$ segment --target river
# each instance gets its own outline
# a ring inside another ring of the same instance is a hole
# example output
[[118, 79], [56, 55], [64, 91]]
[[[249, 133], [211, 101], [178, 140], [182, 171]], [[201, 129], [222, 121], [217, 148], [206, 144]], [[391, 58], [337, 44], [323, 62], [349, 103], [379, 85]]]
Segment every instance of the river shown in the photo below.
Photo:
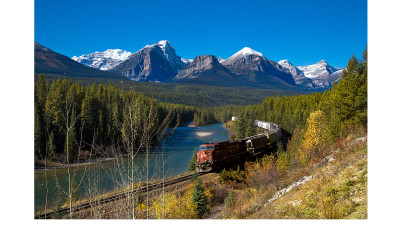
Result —
[[[156, 149], [152, 150], [149, 156], [149, 178], [154, 179], [165, 177], [174, 176], [186, 172], [188, 168], [188, 164], [193, 154], [194, 149], [204, 143], [228, 140], [229, 137], [227, 129], [223, 127], [221, 123], [197, 127], [182, 126], [177, 128], [171, 135], [162, 139]], [[131, 164], [126, 157], [122, 159], [107, 161], [85, 165], [81, 165], [70, 167], [69, 171], [77, 188], [80, 198], [87, 198], [89, 190], [96, 195], [108, 192], [126, 186], [129, 182], [130, 175], [128, 171]], [[43, 170], [35, 171], [34, 182], [34, 205], [35, 209], [44, 209], [47, 195], [47, 208], [55, 206], [58, 198], [59, 203], [64, 203], [66, 199], [65, 193], [68, 189], [68, 168], [59, 168], [61, 169]], [[138, 154], [135, 159], [135, 181], [146, 180], [145, 160], [145, 154]]]

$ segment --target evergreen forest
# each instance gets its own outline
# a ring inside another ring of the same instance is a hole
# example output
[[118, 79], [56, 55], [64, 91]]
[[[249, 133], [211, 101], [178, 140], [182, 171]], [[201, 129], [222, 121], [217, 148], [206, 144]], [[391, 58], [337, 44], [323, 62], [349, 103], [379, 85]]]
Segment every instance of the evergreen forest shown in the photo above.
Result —
[[[92, 155], [114, 155], [116, 148], [118, 154], [128, 151], [127, 146], [123, 146], [129, 136], [132, 131], [136, 140], [140, 140], [142, 135], [152, 129], [152, 133], [147, 141], [150, 145], [156, 144], [162, 136], [166, 134], [167, 129], [193, 120], [194, 107], [160, 102], [152, 98], [147, 97], [135, 90], [126, 90], [118, 88], [112, 85], [94, 84], [86, 87], [79, 82], [59, 78], [50, 82], [41, 74], [35, 83], [34, 127], [35, 151], [35, 159], [44, 159], [55, 160], [66, 163], [69, 156], [69, 162], [77, 162], [81, 160], [85, 160]], [[132, 147], [139, 148], [141, 143], [136, 141]], [[111, 146], [114, 152], [110, 152]]]

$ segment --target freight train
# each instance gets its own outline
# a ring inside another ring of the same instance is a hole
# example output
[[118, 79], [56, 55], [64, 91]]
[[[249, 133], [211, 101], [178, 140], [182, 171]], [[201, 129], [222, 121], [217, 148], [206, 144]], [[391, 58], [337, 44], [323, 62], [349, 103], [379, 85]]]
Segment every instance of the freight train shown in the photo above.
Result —
[[[272, 129], [257, 135], [232, 141], [226, 141], [214, 143], [201, 144], [197, 153], [196, 168], [196, 172], [207, 172], [221, 168], [233, 163], [244, 161], [262, 153], [271, 153], [273, 149], [272, 147], [281, 139], [281, 129], [275, 124], [269, 122], [259, 121], [255, 121], [256, 126], [266, 129]], [[268, 128], [262, 126], [269, 126]]]

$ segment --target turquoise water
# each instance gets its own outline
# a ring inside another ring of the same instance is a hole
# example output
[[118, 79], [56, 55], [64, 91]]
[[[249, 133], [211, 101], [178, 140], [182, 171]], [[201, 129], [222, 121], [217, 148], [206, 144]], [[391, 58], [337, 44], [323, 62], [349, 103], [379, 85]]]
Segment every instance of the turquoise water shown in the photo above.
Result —
[[[88, 165], [73, 166], [68, 169], [67, 168], [48, 170], [35, 171], [35, 189], [34, 191], [35, 201], [34, 205], [35, 209], [43, 209], [46, 203], [46, 195], [47, 197], [47, 207], [55, 206], [57, 197], [64, 204], [66, 197], [65, 193], [68, 189], [68, 171], [74, 179], [78, 187], [80, 197], [88, 197], [89, 189], [95, 195], [103, 193], [126, 186], [129, 182], [131, 167], [130, 161], [126, 158], [121, 159], [114, 160]], [[151, 152], [149, 156], [149, 179], [156, 179], [164, 177], [174, 176], [186, 172], [188, 167], [188, 164], [193, 154], [194, 149], [203, 143], [224, 141], [229, 139], [228, 131], [223, 127], [221, 123], [198, 127], [189, 127], [187, 126], [179, 127], [170, 136], [163, 138], [158, 147]], [[146, 159], [144, 154], [138, 154], [135, 158], [134, 162], [135, 174], [135, 181], [146, 180], [146, 174], [145, 165]]]

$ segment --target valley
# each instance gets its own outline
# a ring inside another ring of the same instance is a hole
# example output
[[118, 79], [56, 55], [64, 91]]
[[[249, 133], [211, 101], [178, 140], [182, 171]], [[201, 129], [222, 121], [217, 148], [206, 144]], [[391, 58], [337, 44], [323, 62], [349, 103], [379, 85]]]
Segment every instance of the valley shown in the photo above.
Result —
[[[346, 146], [357, 136], [366, 136], [367, 116], [367, 51], [361, 59], [351, 57], [346, 69], [331, 67], [324, 59], [311, 66], [296, 67], [287, 60], [276, 62], [268, 59], [261, 53], [247, 47], [224, 60], [212, 55], [200, 55], [191, 60], [183, 59], [178, 56], [168, 41], [161, 41], [133, 53], [120, 50], [109, 50], [71, 59], [35, 43], [35, 166], [44, 170], [35, 172], [35, 198], [36, 216], [47, 217], [43, 212], [52, 211], [51, 218], [230, 218], [271, 218], [270, 213], [280, 209], [255, 211], [271, 197], [274, 192], [286, 187], [300, 178], [312, 175], [315, 166], [319, 165], [330, 153], [343, 158], [351, 155]], [[197, 150], [199, 145], [207, 142], [216, 143], [229, 140], [239, 140], [259, 133], [254, 124], [255, 120], [271, 121], [281, 127], [283, 136], [273, 144], [271, 153], [235, 168], [223, 168], [200, 179], [196, 178]], [[145, 184], [154, 180], [188, 173], [194, 177], [174, 187], [153, 192]], [[82, 202], [104, 201], [116, 190], [128, 191], [121, 198], [111, 202], [95, 204], [81, 213], [73, 213]], [[341, 218], [361, 210], [361, 219], [367, 216], [363, 207], [346, 202], [345, 208], [331, 218]], [[294, 218], [330, 218], [329, 214], [309, 215], [301, 211]], [[100, 163], [90, 163], [94, 159], [114, 158]], [[53, 164], [64, 165], [59, 169], [51, 169]], [[142, 185], [138, 194], [133, 190]], [[196, 126], [181, 126], [190, 122]], [[159, 196], [169, 200], [160, 202]], [[160, 211], [160, 207], [166, 207], [165, 211]]]

